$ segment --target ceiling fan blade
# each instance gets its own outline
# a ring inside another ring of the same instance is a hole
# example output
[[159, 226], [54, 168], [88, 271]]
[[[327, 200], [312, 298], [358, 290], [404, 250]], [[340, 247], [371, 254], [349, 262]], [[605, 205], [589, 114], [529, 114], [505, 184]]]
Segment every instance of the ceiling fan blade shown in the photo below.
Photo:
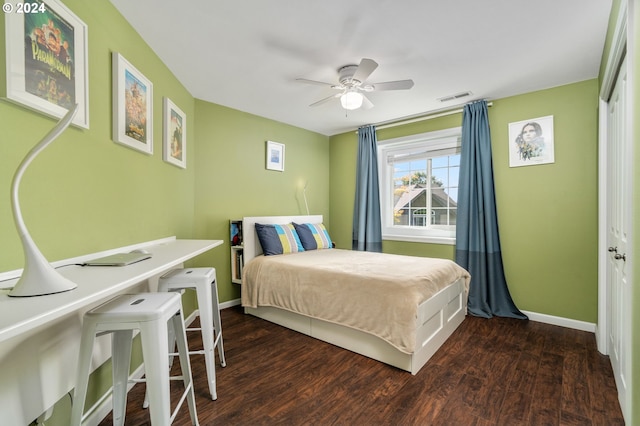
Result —
[[321, 105], [335, 98], [341, 97], [342, 93], [338, 93], [333, 95], [332, 95], [322, 99], [309, 105], [311, 107], [313, 107]]
[[364, 82], [378, 66], [378, 63], [372, 60], [367, 58], [363, 58], [360, 63], [352, 78], [352, 79], [357, 80], [361, 82]]
[[374, 88], [374, 90], [378, 91], [387, 90], [406, 90], [412, 88], [414, 84], [413, 80], [400, 80], [398, 81], [392, 81], [388, 82], [376, 83], [372, 84]]
[[363, 100], [362, 109], [370, 109], [374, 107], [374, 105], [367, 97], [363, 95]]
[[301, 78], [296, 78], [296, 81], [299, 82], [307, 84], [318, 85], [325, 86], [329, 86], [332, 88], [339, 88], [341, 87], [335, 85], [335, 84], [318, 81]]

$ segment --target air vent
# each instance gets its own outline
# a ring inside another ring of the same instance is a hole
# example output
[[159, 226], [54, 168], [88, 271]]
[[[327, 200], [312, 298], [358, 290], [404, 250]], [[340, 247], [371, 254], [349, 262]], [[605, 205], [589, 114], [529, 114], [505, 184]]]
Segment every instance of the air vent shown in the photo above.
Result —
[[441, 98], [436, 99], [441, 102], [446, 102], [459, 99], [465, 97], [472, 95], [472, 92], [468, 91], [469, 92], [464, 92], [448, 96]]

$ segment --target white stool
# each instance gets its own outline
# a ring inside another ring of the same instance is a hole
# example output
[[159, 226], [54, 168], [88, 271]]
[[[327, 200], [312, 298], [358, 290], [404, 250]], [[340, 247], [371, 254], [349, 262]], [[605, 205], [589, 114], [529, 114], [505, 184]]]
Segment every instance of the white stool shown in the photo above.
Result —
[[[223, 343], [218, 294], [216, 280], [216, 273], [214, 268], [188, 268], [172, 270], [160, 277], [158, 287], [158, 292], [168, 292], [185, 289], [195, 289], [197, 294], [198, 312], [200, 319], [200, 328], [188, 328], [187, 331], [201, 331], [204, 350], [196, 351], [190, 351], [189, 354], [197, 354], [204, 355], [210, 394], [213, 401], [217, 399], [215, 371], [215, 363], [214, 348], [217, 347], [222, 368], [226, 366]], [[171, 335], [168, 342], [173, 346]]]
[[[84, 317], [71, 424], [76, 426], [81, 424], [87, 390], [92, 355], [96, 334], [112, 333], [113, 389], [113, 424], [124, 425], [133, 333], [136, 329], [140, 331], [146, 378], [147, 385], [150, 401], [150, 417], [152, 425], [169, 425], [174, 419], [185, 398], [188, 403], [192, 424], [198, 425], [193, 385], [180, 295], [176, 293], [142, 293], [129, 295], [120, 295], [86, 313]], [[176, 334], [182, 376], [169, 377], [168, 349], [168, 323], [170, 319]], [[183, 379], [185, 390], [172, 414], [170, 403], [170, 379]]]

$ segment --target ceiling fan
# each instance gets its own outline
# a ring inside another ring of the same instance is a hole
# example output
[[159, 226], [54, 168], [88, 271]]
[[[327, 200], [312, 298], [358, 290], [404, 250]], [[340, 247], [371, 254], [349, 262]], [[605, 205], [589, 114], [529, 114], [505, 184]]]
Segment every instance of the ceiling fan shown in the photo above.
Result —
[[379, 65], [373, 59], [363, 58], [359, 65], [347, 65], [338, 69], [339, 83], [335, 84], [299, 78], [295, 81], [317, 85], [327, 86], [339, 92], [311, 104], [310, 106], [317, 106], [339, 97], [343, 108], [349, 110], [354, 110], [362, 107], [366, 109], [373, 107], [373, 103], [365, 96], [363, 92], [368, 92], [388, 90], [406, 90], [412, 88], [414, 84], [413, 80], [402, 80], [378, 83], [367, 83], [366, 80]]

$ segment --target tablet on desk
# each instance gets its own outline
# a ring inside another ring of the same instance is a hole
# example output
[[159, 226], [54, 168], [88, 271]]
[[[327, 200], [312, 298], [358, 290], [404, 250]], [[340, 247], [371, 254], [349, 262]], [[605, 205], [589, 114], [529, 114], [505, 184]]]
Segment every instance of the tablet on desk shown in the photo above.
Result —
[[153, 256], [149, 253], [141, 253], [133, 252], [131, 253], [119, 253], [95, 259], [87, 261], [82, 265], [87, 266], [125, 266], [151, 258]]

